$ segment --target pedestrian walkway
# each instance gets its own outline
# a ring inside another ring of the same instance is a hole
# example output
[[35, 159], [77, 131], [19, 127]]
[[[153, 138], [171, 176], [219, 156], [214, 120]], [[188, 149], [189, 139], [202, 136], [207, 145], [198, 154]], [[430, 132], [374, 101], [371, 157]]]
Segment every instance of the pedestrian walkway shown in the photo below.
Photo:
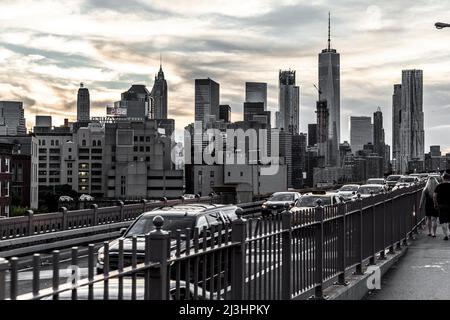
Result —
[[408, 250], [405, 256], [387, 272], [381, 283], [381, 290], [377, 290], [367, 296], [366, 299], [371, 300], [437, 300], [450, 299], [450, 241], [444, 241], [441, 228], [438, 226], [437, 238], [427, 237], [427, 230], [421, 230], [419, 235], [416, 235], [416, 240], [410, 240]]

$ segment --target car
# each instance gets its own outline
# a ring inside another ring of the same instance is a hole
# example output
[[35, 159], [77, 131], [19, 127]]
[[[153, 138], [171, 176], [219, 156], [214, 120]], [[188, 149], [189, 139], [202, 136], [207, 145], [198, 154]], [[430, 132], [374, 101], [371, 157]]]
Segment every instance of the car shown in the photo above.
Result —
[[194, 194], [184, 194], [183, 197], [185, 199], [195, 199], [196, 197], [196, 195]]
[[[133, 280], [135, 283], [135, 288], [136, 300], [145, 300], [145, 278], [141, 277], [138, 277], [134, 280], [129, 277], [124, 277], [122, 280], [123, 300], [131, 300], [132, 296]], [[177, 282], [172, 279], [169, 283], [169, 300], [186, 300], [188, 291], [190, 297], [193, 297], [196, 291], [194, 284], [188, 284], [184, 281], [179, 281], [177, 286]], [[118, 294], [119, 282], [117, 278], [108, 279], [108, 300], [118, 300]], [[93, 284], [93, 300], [104, 300], [104, 281], [100, 281]], [[215, 293], [211, 294], [211, 292], [204, 290], [199, 286], [197, 289], [197, 299], [201, 300], [208, 299], [218, 300], [223, 299]], [[89, 288], [87, 285], [77, 288], [77, 300], [89, 300]], [[58, 300], [72, 300], [72, 290], [68, 290], [59, 294]], [[54, 296], [47, 296], [41, 300], [52, 300]], [[177, 287], [179, 291], [179, 296], [177, 296]]]
[[395, 186], [397, 182], [402, 176], [403, 175], [399, 175], [393, 174], [394, 175], [389, 175], [386, 179], [386, 184], [389, 189], [391, 189]]
[[371, 184], [384, 185], [386, 184], [386, 180], [383, 178], [371, 178], [367, 180], [366, 184]]
[[302, 196], [296, 204], [291, 210], [293, 212], [304, 209], [317, 207], [319, 204], [319, 199], [322, 206], [327, 206], [337, 204], [342, 202], [338, 193], [334, 193], [323, 191], [312, 191], [314, 192], [307, 193]]
[[348, 184], [341, 187], [341, 188], [337, 190], [337, 193], [338, 195], [343, 197], [345, 201], [346, 200], [351, 200], [351, 199], [357, 192], [360, 186], [361, 185], [355, 184]]
[[94, 197], [90, 195], [86, 194], [82, 194], [79, 198], [80, 201], [93, 201], [94, 199]]
[[74, 199], [72, 197], [68, 196], [60, 196], [59, 199], [60, 202], [67, 202], [74, 201]]
[[301, 194], [297, 192], [276, 192], [266, 201], [262, 204], [261, 211], [262, 216], [268, 216], [274, 214], [280, 213], [280, 212], [284, 211], [286, 205], [293, 207], [297, 201], [301, 198]]
[[427, 181], [429, 174], [427, 173], [420, 173], [419, 175], [419, 179], [422, 181]]
[[420, 181], [418, 177], [417, 176], [405, 175], [406, 176], [402, 176], [397, 182], [395, 186], [392, 190], [396, 190], [400, 188], [408, 187]]
[[[144, 239], [145, 235], [154, 230], [153, 218], [160, 216], [164, 219], [163, 230], [170, 232], [171, 242], [171, 252], [176, 250], [176, 240], [178, 236], [177, 230], [181, 230], [180, 238], [184, 239], [193, 239], [194, 229], [198, 229], [199, 234], [202, 238], [205, 229], [206, 236], [210, 236], [212, 228], [220, 225], [223, 227], [230, 224], [238, 218], [235, 212], [239, 208], [234, 205], [212, 204], [182, 204], [160, 207], [142, 214], [126, 229], [121, 230], [121, 236], [124, 240], [123, 244], [124, 248], [125, 267], [131, 264], [130, 258], [132, 254], [132, 239], [135, 235], [137, 239], [137, 250], [136, 254], [138, 262], [144, 262], [145, 252], [145, 243]], [[118, 265], [119, 238], [109, 242], [109, 261], [111, 270], [117, 269]], [[97, 274], [103, 273], [104, 257], [104, 245], [97, 251]], [[187, 228], [190, 228], [190, 234], [186, 234]], [[181, 243], [185, 246], [185, 240]]]
[[365, 198], [385, 192], [385, 188], [383, 185], [377, 184], [367, 184], [360, 186], [360, 187], [356, 195], [353, 196], [353, 200], [357, 199], [358, 197]]

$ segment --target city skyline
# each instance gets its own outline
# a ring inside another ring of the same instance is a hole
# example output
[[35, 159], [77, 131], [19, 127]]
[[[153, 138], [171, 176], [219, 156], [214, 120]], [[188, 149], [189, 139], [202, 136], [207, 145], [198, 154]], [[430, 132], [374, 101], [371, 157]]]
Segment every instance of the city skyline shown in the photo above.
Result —
[[[192, 8], [184, 1], [178, 1], [176, 5], [153, 1], [151, 6], [142, 2], [106, 6], [100, 1], [75, 1], [65, 6], [51, 1], [38, 4], [8, 1], [1, 5], [6, 9], [0, 15], [0, 22], [3, 32], [0, 38], [0, 59], [5, 71], [0, 77], [0, 95], [2, 100], [23, 100], [28, 128], [33, 126], [36, 112], [42, 115], [52, 114], [57, 125], [66, 117], [74, 121], [76, 117], [76, 92], [81, 81], [90, 89], [92, 110], [90, 116], [103, 115], [107, 104], [111, 104], [118, 99], [119, 94], [134, 84], [145, 84], [149, 90], [159, 69], [159, 59], [162, 52], [163, 67], [169, 88], [169, 118], [175, 118], [178, 130], [194, 120], [194, 79], [210, 77], [219, 83], [221, 88], [220, 104], [231, 105], [234, 120], [242, 119], [242, 104], [245, 100], [245, 81], [268, 82], [268, 111], [276, 111], [278, 106], [277, 73], [279, 69], [291, 69], [297, 71], [297, 83], [300, 87], [300, 132], [306, 132], [308, 123], [314, 123], [317, 94], [312, 84], [317, 84], [317, 54], [326, 46], [328, 10], [332, 15], [332, 43], [341, 55], [341, 140], [349, 140], [349, 128], [343, 124], [347, 123], [350, 115], [371, 115], [380, 105], [384, 116], [387, 144], [392, 141], [391, 131], [392, 85], [401, 82], [402, 69], [422, 69], [424, 75], [425, 151], [432, 145], [441, 145], [444, 152], [450, 152], [450, 145], [445, 139], [445, 133], [450, 128], [442, 114], [450, 110], [445, 64], [448, 54], [442, 54], [448, 33], [436, 31], [432, 26], [435, 21], [444, 20], [450, 6], [442, 1], [422, 1], [406, 8], [401, 1], [377, 6], [359, 1], [352, 6], [322, 1], [315, 5], [292, 3], [276, 7], [269, 1], [246, 3], [243, 7], [232, 1], [226, 7], [219, 1], [216, 6], [202, 1]], [[235, 35], [237, 28], [246, 27], [246, 32]], [[127, 20], [127, 25], [117, 24], [117, 18]], [[144, 9], [145, 14], [137, 13], [138, 9]], [[34, 19], [26, 19], [32, 13]], [[122, 13], [128, 8], [130, 13]]]

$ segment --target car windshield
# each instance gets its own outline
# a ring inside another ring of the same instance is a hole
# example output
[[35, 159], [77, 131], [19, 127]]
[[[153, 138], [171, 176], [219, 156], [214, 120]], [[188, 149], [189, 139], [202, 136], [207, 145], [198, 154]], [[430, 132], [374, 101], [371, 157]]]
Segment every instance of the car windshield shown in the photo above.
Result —
[[415, 182], [415, 178], [413, 177], [403, 177], [398, 180], [400, 182], [404, 182], [408, 183]]
[[359, 186], [346, 185], [342, 187], [338, 190], [341, 191], [352, 191], [350, 192], [357, 191], [359, 188]]
[[271, 195], [273, 196], [269, 198], [268, 201], [293, 201], [295, 195], [286, 193], [284, 194], [277, 194]]
[[[195, 225], [195, 217], [191, 216], [184, 216], [176, 215], [172, 216], [168, 215], [163, 216], [164, 221], [163, 230], [171, 232], [171, 237], [175, 237], [177, 229], [183, 230], [187, 228], [193, 229]], [[147, 215], [140, 217], [128, 232], [127, 231], [126, 237], [138, 236], [144, 236], [155, 229], [153, 222], [154, 215]]]
[[371, 194], [373, 192], [375, 194], [380, 192], [381, 190], [381, 188], [376, 186], [361, 186], [358, 191], [361, 194]]
[[331, 197], [323, 196], [319, 196], [305, 195], [300, 198], [298, 205], [300, 207], [315, 207], [318, 205], [317, 202], [320, 199], [322, 201], [322, 205], [331, 205]]
[[400, 176], [389, 176], [387, 179], [387, 181], [397, 181], [402, 177]]

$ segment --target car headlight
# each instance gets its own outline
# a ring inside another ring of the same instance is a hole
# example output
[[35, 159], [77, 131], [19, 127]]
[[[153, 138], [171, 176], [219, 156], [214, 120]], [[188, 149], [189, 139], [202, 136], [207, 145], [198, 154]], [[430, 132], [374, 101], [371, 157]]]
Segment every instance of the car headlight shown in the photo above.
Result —
[[267, 208], [267, 204], [265, 202], [263, 205], [262, 203], [262, 208], [265, 209]]
[[97, 261], [99, 264], [103, 264], [104, 260], [104, 247], [102, 247], [98, 250], [97, 255]]

